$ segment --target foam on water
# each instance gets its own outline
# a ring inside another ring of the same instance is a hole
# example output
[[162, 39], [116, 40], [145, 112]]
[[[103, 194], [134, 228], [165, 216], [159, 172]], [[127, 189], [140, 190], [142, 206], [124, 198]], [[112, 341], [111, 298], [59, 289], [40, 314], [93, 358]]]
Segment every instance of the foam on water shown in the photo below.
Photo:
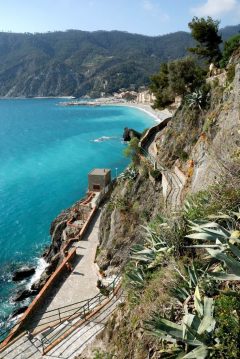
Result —
[[41, 275], [44, 271], [47, 268], [48, 264], [44, 259], [45, 258], [41, 258], [43, 257], [37, 259], [37, 264], [36, 271], [32, 277], [31, 278], [27, 285], [27, 289], [30, 289], [33, 283], [37, 282], [40, 279]]

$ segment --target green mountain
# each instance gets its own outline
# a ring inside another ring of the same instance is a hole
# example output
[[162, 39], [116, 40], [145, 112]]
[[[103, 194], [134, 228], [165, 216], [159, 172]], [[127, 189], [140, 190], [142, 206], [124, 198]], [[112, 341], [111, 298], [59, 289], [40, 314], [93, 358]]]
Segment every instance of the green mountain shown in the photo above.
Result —
[[[193, 40], [188, 32], [178, 32], [161, 36], [152, 37], [117, 31], [103, 31], [89, 32], [74, 30], [69, 30], [65, 32], [31, 33], [18, 34], [14, 33], [0, 33], [0, 96], [55, 96], [66, 95], [80, 96], [84, 95], [99, 96], [102, 92], [109, 94], [121, 88], [137, 88], [148, 83], [149, 76], [158, 70], [160, 63], [186, 55], [188, 47], [192, 46]], [[221, 30], [225, 39], [240, 30], [240, 25]]]

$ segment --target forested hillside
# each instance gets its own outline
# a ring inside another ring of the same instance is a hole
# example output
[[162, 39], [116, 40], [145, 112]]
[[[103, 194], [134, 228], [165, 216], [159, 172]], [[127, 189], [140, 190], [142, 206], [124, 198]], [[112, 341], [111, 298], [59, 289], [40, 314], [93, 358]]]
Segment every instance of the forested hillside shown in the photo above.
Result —
[[[193, 40], [188, 32], [178, 32], [161, 36], [151, 37], [117, 31], [105, 31], [87, 32], [75, 30], [70, 30], [65, 32], [38, 33], [34, 34], [26, 33], [22, 34], [10, 33], [0, 33], [0, 96], [54, 96], [67, 95], [80, 96], [84, 95], [99, 96], [102, 92], [109, 94], [121, 88], [135, 88], [148, 83], [150, 75], [157, 71], [161, 62], [168, 61], [186, 55], [188, 47], [192, 46]], [[240, 26], [228, 27], [222, 30], [223, 38], [228, 38], [239, 31]]]

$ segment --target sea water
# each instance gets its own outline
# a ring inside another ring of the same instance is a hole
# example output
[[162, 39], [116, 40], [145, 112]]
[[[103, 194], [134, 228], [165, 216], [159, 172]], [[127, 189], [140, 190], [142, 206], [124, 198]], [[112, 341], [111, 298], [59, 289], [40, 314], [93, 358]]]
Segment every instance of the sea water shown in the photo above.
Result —
[[62, 100], [50, 99], [19, 99], [17, 100], [0, 100], [0, 320], [5, 321], [16, 306], [11, 298], [18, 289], [27, 286], [26, 282], [16, 284], [11, 281], [13, 271], [25, 264], [38, 265], [40, 270], [44, 267], [44, 263], [39, 259], [46, 245], [50, 243], [49, 231], [50, 223], [63, 209], [68, 207], [85, 195], [87, 188], [87, 173], [94, 168], [111, 168], [113, 177], [125, 168], [129, 160], [123, 156], [124, 145], [122, 139], [123, 127], [129, 127], [140, 131], [154, 124], [154, 119], [143, 112], [129, 107], [115, 106], [88, 107], [84, 106], [64, 107], [58, 105]]

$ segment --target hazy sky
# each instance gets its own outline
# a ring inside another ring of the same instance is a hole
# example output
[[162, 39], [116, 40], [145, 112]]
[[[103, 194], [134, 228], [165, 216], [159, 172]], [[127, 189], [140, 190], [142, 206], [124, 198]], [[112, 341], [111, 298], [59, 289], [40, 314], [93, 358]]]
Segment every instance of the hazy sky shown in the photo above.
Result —
[[0, 31], [27, 32], [42, 32], [58, 30], [75, 29], [94, 31], [95, 30], [119, 30], [150, 35], [156, 35], [163, 34], [180, 30], [188, 30], [187, 24], [193, 16], [212, 16], [213, 18], [221, 20], [221, 27], [240, 23], [240, 0], [0, 0]]

